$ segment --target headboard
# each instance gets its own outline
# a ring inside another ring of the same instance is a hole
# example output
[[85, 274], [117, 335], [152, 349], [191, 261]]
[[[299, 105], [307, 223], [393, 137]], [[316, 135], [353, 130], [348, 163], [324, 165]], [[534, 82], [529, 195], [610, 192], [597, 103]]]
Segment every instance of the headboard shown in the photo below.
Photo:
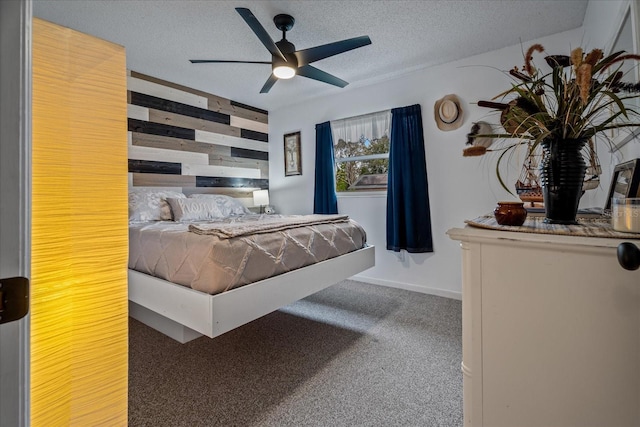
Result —
[[223, 194], [242, 199], [249, 205], [253, 190], [269, 188], [268, 136], [268, 112], [211, 94], [162, 80], [129, 70], [127, 78], [129, 154], [128, 159], [129, 187], [157, 187], [170, 188], [187, 194], [198, 193], [208, 193]]

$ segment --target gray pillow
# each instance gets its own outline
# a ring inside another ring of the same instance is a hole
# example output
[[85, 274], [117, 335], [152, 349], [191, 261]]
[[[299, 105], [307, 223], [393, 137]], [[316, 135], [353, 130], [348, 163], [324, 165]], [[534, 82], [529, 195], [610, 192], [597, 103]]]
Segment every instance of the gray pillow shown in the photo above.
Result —
[[179, 192], [166, 190], [148, 190], [136, 190], [129, 192], [129, 196], [128, 200], [129, 206], [129, 221], [148, 221], [171, 220], [172, 216], [170, 207], [166, 200], [168, 198], [187, 198], [184, 194]]

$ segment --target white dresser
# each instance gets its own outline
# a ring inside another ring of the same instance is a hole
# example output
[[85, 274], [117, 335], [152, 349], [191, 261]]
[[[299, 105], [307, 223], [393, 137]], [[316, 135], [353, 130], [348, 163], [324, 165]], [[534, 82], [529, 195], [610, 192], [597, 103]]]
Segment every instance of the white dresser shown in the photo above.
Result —
[[461, 241], [463, 277], [463, 374], [465, 426], [506, 427], [547, 426], [640, 427], [640, 270], [628, 271], [619, 266], [616, 255], [617, 244], [625, 240], [509, 232], [467, 227], [450, 229], [447, 233], [452, 239]]

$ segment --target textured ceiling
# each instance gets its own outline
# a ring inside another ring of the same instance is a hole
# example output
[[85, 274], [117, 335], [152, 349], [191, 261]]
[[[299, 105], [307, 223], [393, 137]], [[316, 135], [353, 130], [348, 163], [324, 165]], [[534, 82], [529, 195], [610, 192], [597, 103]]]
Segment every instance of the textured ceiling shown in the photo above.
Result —
[[[318, 96], [337, 93], [414, 70], [463, 58], [581, 26], [589, 0], [496, 0], [362, 1], [352, 0], [330, 1], [197, 1], [109, 0], [91, 1], [69, 0], [34, 0], [33, 12], [35, 16], [126, 46], [127, 65], [130, 69], [265, 109], [271, 110]], [[301, 49], [362, 35], [370, 35], [371, 45], [316, 62], [314, 66], [348, 81], [350, 85], [342, 89], [302, 77], [277, 82], [268, 94], [258, 94], [271, 71], [270, 65], [246, 64], [190, 64], [189, 59], [217, 59], [270, 61], [272, 57], [237, 12], [234, 7], [248, 7], [276, 42], [282, 36], [271, 21], [277, 13], [291, 14], [297, 22], [286, 38]]]

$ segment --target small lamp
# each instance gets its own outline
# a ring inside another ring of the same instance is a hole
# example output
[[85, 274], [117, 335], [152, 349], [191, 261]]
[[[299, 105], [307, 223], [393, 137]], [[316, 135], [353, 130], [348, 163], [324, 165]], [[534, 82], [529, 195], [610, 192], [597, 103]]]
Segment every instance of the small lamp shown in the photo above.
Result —
[[264, 213], [264, 207], [269, 204], [269, 194], [268, 190], [255, 190], [257, 191], [253, 191], [253, 196], [254, 206], [260, 206], [260, 213]]

